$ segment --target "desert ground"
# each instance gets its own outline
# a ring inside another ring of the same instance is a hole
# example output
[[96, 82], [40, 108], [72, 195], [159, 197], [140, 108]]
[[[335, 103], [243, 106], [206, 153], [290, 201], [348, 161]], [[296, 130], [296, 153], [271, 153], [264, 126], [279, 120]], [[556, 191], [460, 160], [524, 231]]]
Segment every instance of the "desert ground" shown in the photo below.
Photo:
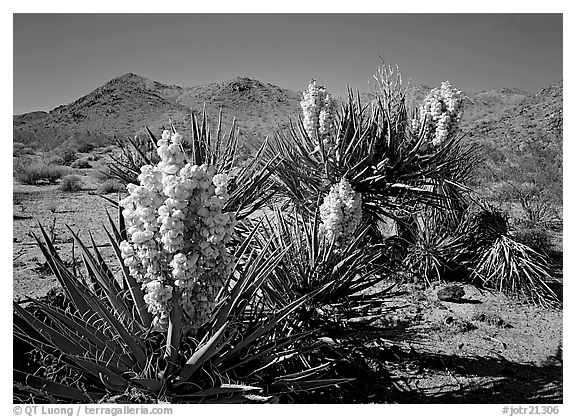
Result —
[[[461, 303], [445, 302], [438, 299], [437, 292], [444, 284], [435, 284], [429, 287], [405, 279], [400, 281], [380, 307], [387, 307], [388, 315], [350, 324], [351, 332], [333, 338], [330, 343], [357, 358], [352, 369], [341, 370], [345, 376], [355, 375], [358, 381], [343, 386], [340, 390], [328, 390], [313, 397], [294, 396], [294, 402], [398, 402], [403, 403], [426, 402], [453, 403], [561, 403], [563, 399], [562, 352], [562, 308], [531, 305], [496, 292], [490, 292], [465, 284], [465, 295]], [[110, 260], [114, 255], [107, 249], [108, 241], [102, 228], [108, 223], [106, 209], [115, 217], [115, 211], [112, 205], [99, 195], [100, 180], [97, 172], [108, 158], [106, 153], [96, 149], [97, 161], [91, 162], [92, 168], [72, 170], [81, 178], [82, 190], [75, 192], [61, 192], [58, 184], [44, 185], [26, 185], [13, 181], [13, 298], [22, 300], [26, 297], [44, 297], [58, 285], [32, 235], [40, 236], [39, 223], [54, 238], [65, 262], [82, 269], [77, 247], [73, 260], [73, 240], [67, 226], [76, 232], [84, 242], [89, 242], [91, 232], [96, 244]], [[556, 237], [556, 246], [561, 252], [562, 238], [559, 232]], [[111, 193], [106, 197], [116, 199], [121, 194]], [[561, 288], [561, 264], [557, 276]]]

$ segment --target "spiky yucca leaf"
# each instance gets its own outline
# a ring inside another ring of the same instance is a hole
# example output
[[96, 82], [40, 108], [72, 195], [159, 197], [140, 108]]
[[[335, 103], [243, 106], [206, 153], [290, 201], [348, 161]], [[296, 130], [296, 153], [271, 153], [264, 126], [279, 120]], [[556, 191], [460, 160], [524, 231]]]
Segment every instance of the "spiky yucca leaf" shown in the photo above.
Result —
[[267, 303], [279, 307], [305, 294], [315, 294], [307, 304], [309, 308], [321, 307], [346, 300], [350, 301], [362, 298], [360, 294], [363, 290], [374, 286], [384, 279], [386, 267], [381, 258], [381, 249], [379, 245], [372, 246], [366, 245], [367, 226], [363, 225], [349, 243], [341, 247], [337, 246], [335, 242], [328, 242], [319, 231], [319, 219], [315, 217], [311, 219], [296, 212], [291, 214], [276, 209], [271, 216], [266, 216], [265, 225], [262, 230], [262, 241], [269, 241], [273, 249], [287, 251], [287, 255], [283, 258], [263, 287], [263, 292]]
[[473, 277], [479, 280], [485, 286], [499, 290], [513, 296], [522, 296], [535, 303], [542, 304], [559, 303], [556, 293], [546, 284], [552, 280], [547, 263], [543, 256], [524, 244], [517, 242], [507, 235], [501, 235], [491, 245], [487, 245], [477, 256], [473, 273]]
[[[142, 325], [142, 316], [133, 296], [137, 293], [124, 287], [131, 281], [122, 267], [123, 278], [110, 276], [111, 268], [94, 245], [92, 254], [78, 236], [74, 236], [81, 248], [85, 261], [87, 281], [76, 278], [61, 260], [53, 243], [41, 227], [45, 240], [36, 239], [64, 288], [71, 307], [65, 310], [36, 300], [27, 300], [30, 306], [26, 308], [14, 303], [14, 335], [22, 341], [46, 353], [59, 356], [62, 365], [82, 375], [75, 388], [66, 393], [58, 382], [33, 377], [19, 371], [19, 378], [34, 384], [31, 388], [45, 392], [47, 398], [63, 401], [99, 401], [117, 395], [128, 395], [135, 387], [151, 401], [161, 399], [173, 401], [203, 401], [263, 402], [263, 398], [246, 389], [231, 393], [227, 388], [228, 382], [259, 383], [262, 394], [272, 390], [267, 386], [278, 381], [282, 374], [275, 375], [264, 385], [259, 372], [274, 363], [283, 362], [288, 349], [297, 358], [301, 352], [310, 352], [308, 334], [294, 332], [276, 343], [276, 328], [313, 294], [303, 296], [275, 311], [258, 308], [262, 285], [287, 252], [267, 245], [264, 253], [255, 253], [251, 242], [241, 242], [235, 255], [240, 259], [224, 290], [218, 297], [218, 306], [211, 321], [200, 330], [195, 341], [183, 337], [176, 326], [169, 335], [152, 333]], [[311, 368], [303, 361], [293, 362], [289, 373], [306, 372], [302, 389], [312, 389], [314, 381], [322, 376], [324, 370]], [[108, 234], [116, 248], [122, 233], [113, 225], [114, 239]], [[172, 349], [164, 356], [162, 347], [168, 342]], [[257, 234], [253, 230], [247, 237], [252, 241]], [[111, 291], [117, 284], [121, 290], [115, 293]], [[336, 378], [332, 384], [344, 382]], [[89, 392], [82, 396], [78, 391]], [[245, 357], [248, 350], [253, 354]]]
[[404, 102], [405, 92], [401, 91], [395, 103], [388, 103], [386, 96], [376, 96], [370, 104], [363, 104], [359, 96], [354, 97], [351, 92], [338, 114], [335, 130], [330, 135], [335, 146], [331, 155], [327, 153], [322, 142], [308, 135], [301, 121], [291, 125], [287, 132], [279, 132], [267, 151], [269, 157], [280, 155], [282, 159], [273, 177], [278, 198], [295, 206], [302, 212], [313, 213], [317, 196], [327, 194], [331, 185], [336, 183], [344, 176], [348, 179], [354, 190], [362, 194], [363, 213], [374, 222], [384, 217], [399, 218], [412, 213], [422, 205], [442, 207], [449, 197], [437, 191], [436, 187], [446, 182], [463, 187], [463, 182], [479, 158], [478, 148], [473, 146], [463, 146], [461, 137], [454, 136], [439, 146], [433, 148], [425, 142], [424, 131], [413, 132]]
[[[238, 148], [238, 137], [234, 120], [228, 133], [222, 132], [222, 113], [220, 111], [216, 130], [212, 132], [205, 109], [199, 119], [193, 112], [191, 116], [191, 135], [188, 141], [183, 142], [183, 149], [186, 156], [186, 161], [197, 165], [206, 164], [215, 166], [218, 173], [225, 173], [229, 176], [228, 187], [229, 198], [224, 208], [225, 211], [234, 212], [238, 220], [242, 220], [266, 205], [274, 193], [270, 177], [278, 165], [278, 158], [269, 158], [265, 163], [262, 159], [262, 154], [267, 145], [267, 141], [263, 142], [250, 159], [246, 161], [240, 159]], [[124, 158], [113, 158], [114, 162], [110, 164], [110, 175], [126, 183], [139, 184], [138, 177], [141, 167], [145, 165], [155, 165], [160, 161], [156, 151], [157, 137], [147, 128], [149, 140], [127, 139], [128, 144], [119, 141]], [[171, 124], [171, 130], [175, 133], [175, 127]], [[112, 203], [117, 203], [103, 196]]]

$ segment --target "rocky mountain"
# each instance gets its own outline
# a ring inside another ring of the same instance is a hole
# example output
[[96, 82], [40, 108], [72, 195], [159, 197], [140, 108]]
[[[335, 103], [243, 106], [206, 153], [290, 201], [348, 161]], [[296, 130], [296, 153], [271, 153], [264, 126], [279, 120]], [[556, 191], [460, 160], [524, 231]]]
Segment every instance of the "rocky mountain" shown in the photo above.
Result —
[[467, 140], [483, 145], [486, 162], [481, 166], [478, 181], [535, 185], [545, 197], [560, 204], [562, 200], [563, 168], [563, 81], [546, 87], [535, 93], [516, 98], [510, 103], [502, 103], [498, 106], [494, 105], [492, 111], [488, 110], [477, 117], [464, 120], [462, 127], [467, 134]]
[[473, 116], [467, 116], [464, 126], [469, 132], [470, 137], [475, 138], [479, 141], [487, 141], [494, 144], [500, 143], [516, 147], [520, 150], [522, 143], [531, 142], [539, 142], [548, 144], [561, 145], [563, 130], [563, 81], [542, 89], [535, 94], [519, 93], [492, 95], [481, 93], [474, 97], [480, 96], [481, 102], [473, 107]]
[[[202, 86], [184, 87], [163, 84], [134, 74], [126, 74], [112, 80], [70, 104], [59, 106], [49, 112], [34, 112], [13, 116], [14, 141], [38, 147], [52, 148], [67, 140], [105, 144], [114, 135], [119, 137], [133, 136], [147, 127], [157, 131], [172, 121], [184, 135], [189, 131], [190, 113], [202, 114], [204, 107], [213, 125], [222, 109], [224, 129], [228, 129], [234, 116], [243, 141], [256, 145], [267, 136], [272, 135], [279, 126], [284, 127], [300, 114], [301, 93], [285, 89], [245, 77]], [[519, 176], [543, 170], [545, 174], [555, 173], [548, 179], [562, 182], [563, 85], [561, 81], [534, 94], [511, 88], [499, 88], [477, 93], [466, 93], [464, 117], [460, 126], [468, 140], [483, 145], [487, 161], [482, 176], [494, 179], [502, 176], [502, 169], [508, 174], [518, 167]], [[409, 87], [408, 104], [418, 104], [432, 88], [416, 84]]]
[[130, 73], [114, 79], [70, 104], [59, 106], [49, 112], [34, 112], [13, 116], [14, 142], [35, 143], [41, 146], [50, 147], [70, 138], [83, 137], [104, 142], [113, 136], [131, 136], [147, 127], [153, 130], [168, 125], [171, 120], [176, 127], [184, 131], [189, 130], [191, 112], [201, 115], [204, 108], [211, 121], [215, 122], [221, 108], [224, 128], [229, 127], [234, 116], [237, 121], [237, 126], [246, 140], [260, 139], [270, 134], [275, 127], [288, 124], [290, 116], [294, 117], [299, 112], [299, 93], [247, 78], [237, 78], [226, 82], [186, 88], [173, 85], [167, 85]]

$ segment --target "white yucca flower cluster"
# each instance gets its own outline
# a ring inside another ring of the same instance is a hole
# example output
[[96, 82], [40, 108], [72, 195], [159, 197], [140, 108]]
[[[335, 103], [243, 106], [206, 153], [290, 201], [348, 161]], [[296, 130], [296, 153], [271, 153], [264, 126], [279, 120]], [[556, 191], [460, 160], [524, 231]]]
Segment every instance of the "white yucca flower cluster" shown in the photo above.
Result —
[[320, 216], [322, 224], [319, 229], [321, 234], [330, 242], [334, 239], [339, 246], [344, 246], [352, 240], [355, 231], [361, 222], [362, 218], [362, 197], [360, 193], [355, 192], [347, 180], [343, 177], [339, 183], [335, 184], [331, 187], [330, 192], [325, 196], [324, 201], [320, 208]]
[[462, 92], [452, 87], [449, 81], [441, 83], [441, 87], [432, 89], [419, 107], [418, 111], [419, 117], [412, 120], [412, 126], [414, 130], [419, 130], [425, 122], [426, 136], [433, 146], [438, 146], [444, 142], [449, 136], [457, 131], [459, 122], [462, 116], [462, 110], [463, 96]]
[[153, 315], [156, 330], [166, 330], [174, 291], [179, 290], [181, 304], [185, 314], [184, 329], [193, 332], [208, 321], [214, 307], [215, 298], [233, 267], [233, 256], [226, 250], [226, 243], [230, 240], [236, 219], [233, 214], [222, 212], [222, 208], [228, 200], [226, 174], [216, 174], [215, 166], [185, 164], [185, 156], [181, 144], [182, 136], [165, 130], [157, 144], [157, 151], [161, 161], [155, 166], [143, 165], [139, 179], [140, 185], [128, 184], [129, 196], [120, 202], [131, 242], [123, 241], [120, 245], [124, 263], [145, 291], [144, 299]]
[[317, 85], [316, 81], [312, 80], [308, 87], [303, 93], [303, 98], [300, 103], [303, 111], [303, 125], [309, 137], [316, 140], [316, 132], [318, 132], [319, 140], [322, 140], [324, 145], [328, 150], [333, 148], [330, 137], [330, 129], [334, 120], [335, 112], [335, 103], [332, 97], [323, 86]]

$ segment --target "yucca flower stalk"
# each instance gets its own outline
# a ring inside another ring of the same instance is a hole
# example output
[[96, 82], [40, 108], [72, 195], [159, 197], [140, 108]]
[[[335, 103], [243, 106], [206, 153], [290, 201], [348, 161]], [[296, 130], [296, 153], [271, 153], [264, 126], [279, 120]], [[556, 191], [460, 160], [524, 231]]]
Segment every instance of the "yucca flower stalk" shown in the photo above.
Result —
[[146, 165], [142, 167], [138, 186], [132, 184], [128, 186], [129, 196], [120, 202], [128, 226], [127, 230], [130, 240], [120, 243], [125, 265], [130, 268], [130, 272], [146, 290], [145, 298], [149, 311], [154, 313], [154, 322], [157, 329], [166, 330], [169, 324], [170, 311], [179, 303], [187, 319], [183, 326], [193, 332], [206, 321], [213, 306], [214, 300], [224, 281], [223, 277], [229, 274], [233, 261], [226, 247], [231, 237], [235, 221], [234, 215], [221, 210], [227, 200], [227, 175], [223, 173], [216, 174], [216, 166], [184, 164], [184, 155], [181, 145], [182, 137], [177, 133], [172, 134], [165, 130], [157, 148], [161, 160], [156, 166]]
[[343, 177], [339, 183], [332, 186], [328, 195], [324, 197], [324, 201], [320, 207], [320, 213], [321, 223], [319, 231], [330, 243], [333, 239], [336, 245], [340, 246], [344, 245], [353, 239], [355, 233], [362, 220], [362, 198], [361, 194], [354, 192], [347, 180]]

